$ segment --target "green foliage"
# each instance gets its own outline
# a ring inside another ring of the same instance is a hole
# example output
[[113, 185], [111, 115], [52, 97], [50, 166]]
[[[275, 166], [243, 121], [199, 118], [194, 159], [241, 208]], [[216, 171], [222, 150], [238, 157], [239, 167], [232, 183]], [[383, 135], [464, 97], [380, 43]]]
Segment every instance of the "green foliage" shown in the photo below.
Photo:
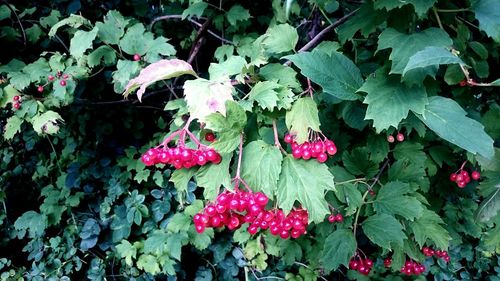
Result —
[[[500, 4], [493, 0], [456, 1], [412, 0], [335, 1], [331, 0], [295, 1], [163, 1], [153, 5], [145, 1], [118, 0], [114, 1], [11, 1], [0, 4], [0, 36], [3, 48], [0, 63], [0, 280], [168, 280], [406, 280], [399, 270], [410, 258], [425, 265], [426, 271], [416, 280], [497, 280], [500, 275], [500, 128], [499, 83]], [[248, 189], [268, 195], [267, 210], [305, 208], [309, 213], [307, 232], [299, 238], [282, 239], [265, 229], [252, 236], [247, 230], [251, 223], [243, 223], [237, 230], [207, 228], [199, 234], [192, 219], [223, 192]], [[218, 150], [222, 161], [180, 170], [166, 164], [146, 166], [140, 156], [150, 148], [174, 145]], [[299, 145], [327, 138], [335, 142], [337, 151], [322, 164], [315, 159], [294, 159], [291, 146], [282, 139], [289, 133]], [[481, 179], [471, 181], [462, 189], [448, 177], [462, 167], [469, 172], [480, 171]], [[375, 261], [368, 277], [348, 268], [350, 259], [367, 256]], [[450, 262], [422, 255], [423, 246], [448, 251]], [[329, 223], [329, 215], [342, 214], [342, 222]], [[383, 267], [383, 259], [392, 257], [392, 266]], [[209, 142], [208, 133], [215, 134], [215, 142]], [[175, 131], [179, 132], [171, 140], [166, 138]], [[405, 140], [397, 141], [398, 132]]]

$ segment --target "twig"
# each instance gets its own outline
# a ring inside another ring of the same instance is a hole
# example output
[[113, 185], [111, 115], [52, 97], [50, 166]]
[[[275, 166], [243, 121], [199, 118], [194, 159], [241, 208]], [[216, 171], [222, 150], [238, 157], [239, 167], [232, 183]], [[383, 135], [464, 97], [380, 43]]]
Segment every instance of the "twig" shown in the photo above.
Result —
[[370, 185], [369, 189], [371, 190], [378, 181], [383, 172], [388, 165], [389, 163], [389, 159], [387, 159], [384, 163], [379, 172], [373, 179], [373, 183]]
[[241, 166], [243, 150], [243, 133], [241, 133], [240, 136], [239, 152], [237, 165], [237, 169], [235, 177], [230, 181], [235, 183], [234, 184], [234, 186], [236, 190], [239, 186], [239, 183], [242, 183], [245, 187], [247, 190], [251, 191], [251, 190], [248, 184], [242, 179], [240, 175], [241, 173]]
[[205, 21], [205, 23], [199, 28], [198, 32], [194, 41], [195, 43], [191, 48], [189, 57], [187, 61], [189, 64], [193, 64], [192, 63], [200, 49], [201, 49], [201, 45], [203, 44], [204, 33], [207, 31], [208, 27], [211, 23], [212, 19], [210, 18]]
[[[166, 16], [161, 16], [154, 19], [150, 25], [151, 30], [155, 23], [161, 20], [178, 19], [182, 20], [183, 19], [182, 15], [164, 15]], [[217, 39], [227, 44], [235, 45], [235, 43], [218, 35], [212, 31], [208, 29], [207, 28], [207, 33], [208, 33]], [[202, 27], [202, 24], [190, 18], [187, 18], [187, 20], [196, 25], [199, 27]], [[205, 18], [199, 18], [202, 19], [207, 19]]]
[[434, 6], [433, 9], [432, 9], [437, 21], [440, 28], [440, 29], [444, 30], [444, 28], [441, 21], [436, 8]]
[[274, 141], [275, 146], [279, 148], [282, 153], [286, 155], [287, 154], [286, 152], [281, 145], [281, 142], [280, 144], [277, 130], [276, 120], [273, 119], [272, 125], [273, 124]]
[[471, 10], [467, 8], [455, 9], [437, 9], [436, 7], [436, 11], [438, 12], [445, 13], [451, 13], [466, 12]]
[[10, 11], [14, 14], [21, 29], [23, 36], [24, 44], [26, 47], [27, 42], [25, 30], [17, 13], [10, 5], [7, 0], [3, 0], [4, 3], [6, 3], [6, 5]]

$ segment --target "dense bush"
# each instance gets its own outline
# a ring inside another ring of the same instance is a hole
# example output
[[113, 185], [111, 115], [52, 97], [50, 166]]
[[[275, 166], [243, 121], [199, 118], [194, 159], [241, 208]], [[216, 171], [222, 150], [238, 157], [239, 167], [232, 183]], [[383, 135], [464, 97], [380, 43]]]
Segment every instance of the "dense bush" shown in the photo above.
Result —
[[500, 125], [499, 91], [500, 2], [495, 0], [458, 1], [412, 0], [209, 1], [99, 1], [61, 0], [53, 1], [3, 1], [0, 6], [0, 37], [2, 42], [0, 96], [0, 203], [0, 280], [176, 280], [308, 280], [369, 279], [500, 280]]

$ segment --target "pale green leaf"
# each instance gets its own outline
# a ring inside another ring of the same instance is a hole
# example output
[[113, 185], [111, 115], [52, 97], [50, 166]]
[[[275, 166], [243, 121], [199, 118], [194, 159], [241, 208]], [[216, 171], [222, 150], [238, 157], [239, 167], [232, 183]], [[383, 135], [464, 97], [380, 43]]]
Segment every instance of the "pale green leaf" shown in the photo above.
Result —
[[412, 196], [406, 195], [411, 192], [410, 184], [396, 181], [387, 183], [378, 191], [376, 199], [374, 203], [374, 209], [379, 213], [385, 213], [393, 215], [399, 215], [409, 220], [412, 220], [422, 214], [424, 208], [418, 199]]
[[263, 191], [271, 200], [276, 192], [277, 184], [281, 170], [281, 164], [283, 157], [280, 151], [277, 147], [267, 144], [261, 140], [257, 140], [249, 143], [244, 147], [242, 159], [242, 168], [241, 166], [242, 173], [241, 177], [251, 186], [254, 191]]
[[97, 22], [96, 26], [98, 29], [98, 33], [99, 39], [108, 44], [114, 45], [118, 44], [120, 39], [125, 33], [125, 28], [130, 21], [126, 19], [117, 11], [110, 10], [104, 17], [104, 22]]
[[422, 18], [427, 12], [437, 1], [438, 0], [407, 0], [403, 1], [399, 0], [375, 0], [374, 5], [375, 9], [380, 9], [384, 8], [388, 11], [393, 9], [402, 7], [402, 6], [410, 4], [413, 5], [415, 11], [418, 15], [418, 16]]
[[470, 118], [466, 117], [466, 111], [457, 103], [453, 100], [448, 98], [437, 96], [429, 97], [429, 103], [426, 107], [423, 115], [417, 115], [423, 123], [432, 130], [439, 136], [444, 139], [474, 154], [478, 153], [484, 157], [491, 158], [494, 156], [493, 139], [487, 135], [482, 124]]
[[487, 222], [491, 220], [497, 216], [500, 210], [500, 184], [498, 184], [491, 194], [485, 198], [483, 202], [480, 204], [476, 212], [476, 219], [479, 221], [483, 222]]
[[233, 99], [232, 95], [233, 87], [229, 81], [222, 82], [212, 81], [200, 78], [197, 79], [186, 81], [184, 85], [184, 94], [191, 117], [199, 119], [201, 122], [205, 122], [207, 117], [211, 114], [218, 112], [224, 116], [226, 115], [226, 101], [232, 101]]
[[296, 142], [300, 144], [304, 142], [308, 139], [309, 129], [319, 132], [320, 130], [320, 123], [318, 115], [318, 111], [317, 106], [313, 99], [309, 97], [304, 97], [297, 100], [293, 105], [290, 111], [286, 112], [286, 125], [290, 132], [296, 136]]
[[21, 131], [21, 126], [24, 121], [15, 115], [12, 116], [8, 118], [4, 128], [3, 137], [7, 140], [11, 140], [15, 135]]
[[348, 58], [342, 54], [337, 52], [331, 52], [330, 55], [324, 52], [317, 51], [307, 52], [285, 57], [290, 60], [301, 69], [302, 74], [321, 86], [326, 93], [342, 100], [355, 100], [360, 97], [355, 93], [363, 85], [363, 80], [360, 71], [354, 63]]
[[246, 60], [240, 56], [231, 56], [223, 62], [219, 63], [211, 63], [208, 70], [210, 75], [210, 79], [213, 80], [229, 79], [230, 77], [241, 73], [246, 64]]
[[90, 53], [88, 56], [87, 62], [89, 67], [94, 67], [101, 64], [101, 61], [103, 61], [104, 65], [108, 66], [114, 64], [116, 61], [116, 56], [115, 52], [111, 47], [104, 45], [99, 47]]
[[270, 53], [278, 54], [289, 51], [294, 50], [296, 45], [298, 41], [298, 34], [295, 28], [287, 24], [281, 24], [275, 26], [268, 29], [262, 42], [265, 50]]
[[199, 186], [204, 188], [204, 198], [211, 201], [215, 199], [218, 194], [218, 192], [221, 188], [221, 186], [230, 187], [230, 181], [231, 179], [229, 171], [229, 166], [231, 159], [231, 154], [225, 154], [221, 155], [222, 159], [221, 163], [217, 164], [212, 164], [206, 165], [200, 168], [196, 173], [196, 181]]
[[225, 13], [225, 15], [229, 23], [234, 26], [235, 25], [240, 21], [245, 21], [249, 19], [251, 17], [249, 11], [238, 4], [237, 4], [233, 6]]
[[442, 224], [444, 224], [443, 220], [437, 214], [425, 208], [421, 216], [413, 222], [409, 223], [410, 227], [413, 232], [415, 236], [415, 240], [422, 248], [425, 244], [429, 244], [425, 242], [428, 240], [432, 241], [438, 248], [444, 250], [448, 249], [449, 242], [451, 238], [447, 231], [443, 228]]
[[59, 123], [63, 121], [62, 117], [56, 112], [52, 111], [48, 111], [44, 113], [36, 116], [32, 119], [32, 125], [34, 130], [40, 135], [44, 134], [48, 134], [55, 133], [50, 129], [54, 129], [54, 126], [58, 126]]
[[185, 194], [187, 192], [188, 184], [191, 179], [194, 175], [196, 171], [196, 169], [192, 168], [190, 169], [180, 169], [176, 170], [172, 173], [169, 181], [174, 183], [174, 185], [178, 193], [183, 193]]
[[137, 263], [136, 265], [138, 269], [144, 270], [144, 271], [153, 275], [155, 275], [161, 272], [161, 270], [159, 266], [157, 258], [155, 256], [147, 254], [143, 254], [138, 258]]
[[[89, 25], [91, 25], [90, 21], [86, 19], [79, 15], [78, 15], [73, 14], [68, 17], [60, 21], [53, 25], [48, 33], [49, 37], [52, 37], [57, 33], [58, 29], [62, 27], [67, 25], [74, 28], [78, 28], [83, 25], [91, 26]], [[57, 14], [52, 15], [50, 16], [54, 16], [56, 19], [59, 15], [60, 17], [60, 12], [58, 16]], [[47, 27], [43, 22], [42, 25], [43, 26]]]
[[263, 109], [268, 109], [266, 110], [272, 111], [277, 105], [278, 100], [279, 102], [278, 94], [275, 90], [281, 86], [275, 82], [271, 81], [261, 81], [254, 86], [249, 93], [249, 100], [253, 102], [253, 101], [257, 102], [259, 106]]
[[240, 142], [240, 135], [247, 122], [246, 114], [243, 108], [237, 103], [233, 101], [226, 101], [225, 106], [226, 110], [226, 116], [224, 116], [220, 113], [213, 113], [206, 118], [206, 128], [211, 130], [217, 133], [217, 138], [215, 142], [210, 145], [221, 154], [229, 153], [235, 150], [238, 146]]
[[90, 31], [85, 31], [79, 30], [75, 33], [70, 42], [70, 46], [69, 50], [71, 55], [78, 59], [81, 58], [87, 49], [92, 48], [92, 44], [97, 35], [98, 31], [97, 27], [96, 27]]
[[208, 6], [208, 4], [204, 2], [200, 1], [202, 2], [197, 2], [190, 4], [190, 6], [182, 12], [182, 19], [186, 19], [188, 17], [193, 17], [193, 16], [198, 18], [202, 16], [204, 14], [203, 13]]
[[324, 197], [327, 190], [334, 190], [334, 184], [333, 177], [327, 166], [316, 161], [296, 160], [290, 155], [283, 159], [282, 169], [278, 183], [277, 200], [279, 205], [285, 212], [289, 212], [293, 207], [296, 201], [300, 203], [302, 207], [308, 210], [309, 216], [309, 220], [318, 223], [323, 221], [326, 215], [330, 213]]
[[119, 256], [120, 256], [125, 259], [125, 261], [128, 266], [132, 266], [133, 264], [133, 259], [135, 259], [137, 254], [137, 248], [128, 241], [127, 240], [123, 240], [119, 243], [121, 244], [116, 245], [116, 250]]

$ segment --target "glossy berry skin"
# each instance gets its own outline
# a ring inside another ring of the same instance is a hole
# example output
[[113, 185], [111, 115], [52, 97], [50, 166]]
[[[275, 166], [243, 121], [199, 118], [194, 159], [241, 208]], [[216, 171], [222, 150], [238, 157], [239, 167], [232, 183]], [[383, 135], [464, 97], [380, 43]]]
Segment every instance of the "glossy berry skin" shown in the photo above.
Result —
[[141, 60], [141, 56], [139, 54], [135, 54], [133, 57], [134, 62], [135, 61], [137, 61]]
[[21, 104], [17, 102], [13, 103], [14, 110], [15, 109], [19, 109], [21, 106]]
[[44, 87], [40, 85], [40, 86], [37, 87], [37, 91], [41, 93], [44, 91]]
[[335, 219], [335, 215], [332, 214], [328, 216], [328, 220], [330, 223], [334, 223], [336, 220]]
[[457, 178], [457, 174], [453, 173], [451, 175], [450, 173], [449, 179], [450, 181], [455, 182]]
[[387, 137], [387, 141], [390, 143], [394, 143], [395, 139], [394, 136], [390, 135]]
[[214, 142], [216, 138], [214, 133], [210, 132], [209, 132], [205, 134], [205, 140], [208, 142]]
[[343, 222], [343, 215], [339, 213], [335, 215], [335, 221], [338, 222]]
[[20, 96], [18, 95], [17, 95], [13, 97], [14, 102], [15, 101], [19, 101], [20, 100]]
[[284, 139], [285, 143], [292, 144], [293, 142], [293, 136], [290, 134], [285, 134]]
[[390, 267], [392, 263], [392, 259], [391, 258], [388, 258], [384, 259], [384, 266], [386, 267]]
[[404, 141], [405, 138], [403, 134], [402, 133], [398, 133], [396, 137], [396, 139], [400, 142]]
[[68, 79], [69, 77], [69, 75], [67, 74], [63, 74], [62, 78], [63, 76], [63, 79]]
[[458, 181], [457, 184], [458, 187], [461, 188], [465, 188], [467, 184], [465, 181]]
[[59, 83], [60, 85], [64, 87], [65, 85], [66, 87], [67, 83], [65, 80], [61, 80]]
[[474, 180], [476, 180], [476, 181], [480, 179], [481, 176], [479, 172], [475, 171], [474, 170], [471, 174], [471, 178]]
[[53, 75], [49, 75], [48, 78], [49, 81], [54, 81], [55, 77]]

